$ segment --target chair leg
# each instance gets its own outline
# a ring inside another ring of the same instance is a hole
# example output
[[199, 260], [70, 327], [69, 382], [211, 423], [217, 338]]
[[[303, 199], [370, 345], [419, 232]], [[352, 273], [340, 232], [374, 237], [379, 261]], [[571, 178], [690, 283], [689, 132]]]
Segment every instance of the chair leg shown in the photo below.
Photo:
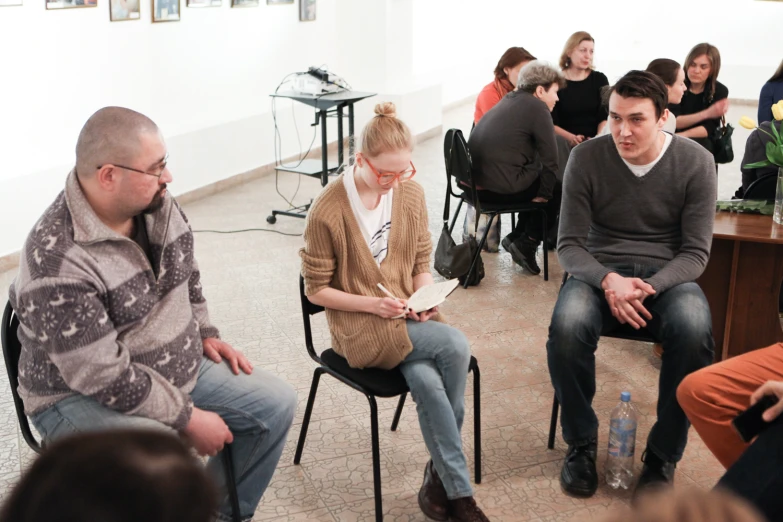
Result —
[[371, 430], [372, 450], [373, 470], [374, 492], [375, 500], [376, 522], [382, 522], [383, 518], [381, 480], [379, 443], [379, 434], [378, 421], [377, 404], [374, 396], [368, 395], [367, 397], [370, 404], [371, 414]]
[[542, 236], [543, 250], [544, 276], [544, 280], [548, 282], [548, 239], [547, 241], [548, 233], [548, 220], [546, 214], [546, 212], [542, 210], [543, 220], [543, 227]]
[[393, 420], [391, 427], [391, 431], [396, 431], [399, 421], [404, 405], [407, 395], [407, 391], [400, 396], [400, 397], [396, 411]]
[[511, 230], [513, 231], [516, 227], [516, 214], [512, 212], [511, 214], [510, 212], [511, 218]]
[[481, 467], [481, 417], [480, 394], [480, 371], [476, 359], [472, 357], [470, 369], [473, 371], [474, 391], [473, 395], [474, 405], [474, 456], [475, 478], [475, 483], [480, 485], [482, 476]]
[[226, 443], [222, 451], [222, 456], [226, 485], [232, 509], [232, 520], [235, 522], [241, 522], [241, 516], [236, 481], [234, 473], [233, 457], [231, 445]]
[[559, 403], [556, 394], [553, 401], [552, 414], [550, 424], [550, 428], [548, 440], [548, 449], [554, 449], [555, 440], [557, 425], [558, 417]]
[[[455, 225], [463, 203], [464, 203], [464, 200], [460, 197], [459, 202], [449, 228], [449, 234], [451, 234]], [[452, 197], [449, 195], [447, 195], [447, 197]]]
[[[488, 222], [487, 226], [478, 245], [478, 247], [473, 259], [468, 273], [465, 278], [464, 288], [467, 289], [469, 285], [470, 278], [476, 266], [477, 262], [480, 257], [483, 245], [484, 245], [489, 232], [492, 226], [496, 214], [489, 214], [490, 218]], [[476, 213], [476, 220], [480, 219], [480, 214]]]
[[305, 442], [307, 432], [317, 391], [320, 378], [323, 372], [323, 368], [317, 367], [314, 372], [311, 388], [307, 403], [296, 451], [294, 460], [294, 464], [297, 466], [300, 462]]

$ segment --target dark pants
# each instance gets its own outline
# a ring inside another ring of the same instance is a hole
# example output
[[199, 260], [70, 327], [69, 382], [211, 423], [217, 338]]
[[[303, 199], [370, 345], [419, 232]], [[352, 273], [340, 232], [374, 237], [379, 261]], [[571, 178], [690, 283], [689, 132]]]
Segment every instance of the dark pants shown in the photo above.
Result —
[[[598, 420], [591, 404], [596, 391], [595, 352], [600, 335], [609, 333], [620, 324], [612, 315], [602, 291], [572, 277], [565, 284], [561, 290], [551, 320], [547, 345], [548, 363], [551, 379], [562, 408], [561, 421], [565, 441], [569, 444], [582, 445], [597, 435]], [[663, 343], [663, 351], [657, 410], [658, 419], [652, 428], [647, 443], [647, 448], [666, 461], [676, 462], [680, 460], [686, 445], [689, 423], [676, 398], [676, 389], [685, 376], [712, 363], [714, 346], [709, 306], [701, 289], [696, 283], [683, 283], [655, 296], [645, 299], [644, 304], [654, 318], [647, 322], [649, 332]], [[606, 265], [623, 276], [645, 278], [654, 274], [658, 270], [639, 265]]]
[[[542, 234], [543, 220], [540, 212], [525, 212], [517, 214], [517, 222], [516, 226], [508, 236], [511, 241], [515, 241], [524, 237], [528, 237], [539, 242], [543, 239]], [[537, 178], [528, 188], [523, 191], [511, 194], [503, 194], [485, 190], [478, 191], [478, 195], [479, 201], [484, 203], [505, 204], [511, 205], [529, 203], [537, 196], [539, 188], [539, 179]], [[544, 209], [547, 216], [547, 220], [549, 224], [553, 224], [556, 214], [553, 203], [554, 198], [546, 204]]]
[[772, 425], [759, 435], [734, 464], [729, 468], [716, 487], [728, 489], [749, 501], [771, 522], [783, 521], [783, 417], [779, 417]]

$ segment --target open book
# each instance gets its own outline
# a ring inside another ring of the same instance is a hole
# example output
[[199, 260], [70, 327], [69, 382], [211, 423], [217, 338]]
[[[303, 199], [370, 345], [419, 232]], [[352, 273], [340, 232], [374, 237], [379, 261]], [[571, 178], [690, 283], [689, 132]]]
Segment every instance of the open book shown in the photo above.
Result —
[[[453, 279], [443, 282], [425, 286], [418, 289], [407, 301], [408, 308], [417, 313], [428, 310], [443, 303], [450, 294], [456, 289], [459, 284], [459, 279]], [[405, 316], [399, 316], [400, 318]]]

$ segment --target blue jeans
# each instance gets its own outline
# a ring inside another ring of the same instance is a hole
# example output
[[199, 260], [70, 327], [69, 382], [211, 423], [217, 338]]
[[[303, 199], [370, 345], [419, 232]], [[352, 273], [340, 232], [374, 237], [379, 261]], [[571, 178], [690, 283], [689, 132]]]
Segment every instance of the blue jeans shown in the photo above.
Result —
[[[244, 374], [234, 375], [226, 362], [218, 364], [203, 358], [196, 386], [190, 394], [195, 407], [217, 413], [227, 424], [234, 437], [232, 445], [235, 475], [242, 519], [249, 521], [273, 475], [282, 452], [297, 404], [296, 393], [292, 387], [275, 376], [256, 368], [251, 375]], [[123, 414], [105, 407], [90, 397], [76, 395], [65, 399], [32, 417], [33, 424], [47, 441], [82, 432], [116, 429], [150, 429], [174, 432], [169, 427], [153, 419]], [[214, 475], [219, 487], [224, 487], [225, 483], [221, 462], [221, 454], [210, 459], [207, 466]], [[226, 496], [219, 507], [219, 519], [231, 520], [231, 508]]]
[[[596, 390], [595, 353], [600, 335], [608, 333], [619, 326], [618, 320], [613, 317], [602, 291], [572, 277], [568, 279], [559, 294], [550, 325], [547, 349], [549, 371], [556, 395], [562, 407], [561, 420], [564, 440], [569, 444], [581, 445], [597, 435], [598, 421], [591, 404]], [[662, 343], [663, 350], [657, 409], [657, 421], [652, 428], [647, 443], [647, 448], [665, 461], [679, 462], [686, 446], [689, 423], [676, 398], [676, 389], [685, 376], [710, 364], [713, 360], [714, 345], [710, 310], [704, 294], [697, 284], [692, 282], [678, 285], [660, 294], [645, 298], [644, 305], [654, 317], [646, 323], [648, 331]], [[656, 269], [639, 265], [606, 265], [622, 276], [646, 278], [654, 274]]]
[[414, 349], [399, 366], [405, 378], [417, 407], [419, 421], [425, 443], [449, 499], [472, 496], [469, 473], [460, 434], [464, 416], [464, 397], [467, 375], [471, 356], [469, 343], [462, 332], [445, 324], [433, 321], [419, 322], [407, 320], [407, 330]]

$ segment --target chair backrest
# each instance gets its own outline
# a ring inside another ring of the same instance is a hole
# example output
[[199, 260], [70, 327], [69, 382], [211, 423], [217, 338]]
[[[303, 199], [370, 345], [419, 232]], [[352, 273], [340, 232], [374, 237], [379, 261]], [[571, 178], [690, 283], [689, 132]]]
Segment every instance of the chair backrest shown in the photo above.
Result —
[[[463, 191], [469, 194], [471, 203], [479, 213], [480, 211], [475, 182], [473, 175], [473, 169], [472, 160], [467, 143], [460, 129], [450, 129], [446, 134], [444, 141], [444, 155], [447, 177], [448, 191], [452, 191], [451, 178], [453, 177]], [[444, 216], [444, 220], [449, 219]]]
[[299, 280], [300, 299], [301, 303], [306, 346], [309, 355], [319, 364], [323, 364], [314, 347], [312, 335], [310, 316], [311, 316], [324, 311], [324, 307], [316, 305], [310, 302], [305, 293], [304, 278], [300, 273]]
[[757, 179], [749, 185], [744, 194], [743, 199], [748, 200], [774, 200], [776, 195], [776, 184], [778, 176], [777, 173], [771, 173], [763, 176]]
[[21, 351], [21, 345], [17, 333], [19, 325], [19, 321], [9, 301], [4, 311], [0, 328], [0, 340], [14, 404], [21, 431], [24, 439], [31, 448], [39, 454], [42, 450], [42, 446], [33, 435], [26, 415], [25, 415], [23, 403], [18, 392], [18, 368]]

